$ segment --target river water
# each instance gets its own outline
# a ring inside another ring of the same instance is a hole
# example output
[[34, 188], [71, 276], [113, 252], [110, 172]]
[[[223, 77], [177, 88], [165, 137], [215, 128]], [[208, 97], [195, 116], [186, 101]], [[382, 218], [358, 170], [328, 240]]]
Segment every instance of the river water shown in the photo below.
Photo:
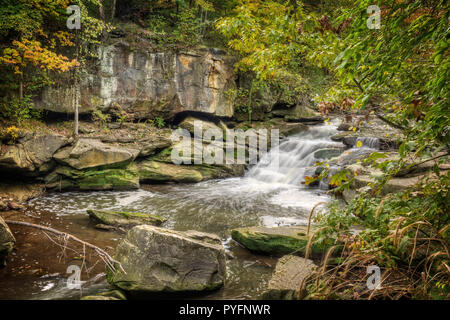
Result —
[[[335, 125], [310, 126], [308, 131], [289, 137], [281, 141], [278, 147], [272, 149], [242, 177], [208, 181], [192, 184], [146, 185], [135, 191], [81, 192], [53, 193], [31, 200], [27, 205], [25, 220], [50, 226], [68, 232], [111, 252], [123, 235], [113, 231], [106, 232], [95, 229], [86, 212], [87, 209], [99, 209], [143, 212], [156, 214], [167, 219], [163, 227], [182, 231], [191, 229], [219, 234], [230, 256], [227, 264], [227, 279], [223, 289], [203, 296], [208, 299], [253, 299], [258, 298], [264, 289], [276, 262], [276, 258], [254, 255], [230, 240], [230, 229], [237, 227], [261, 225], [269, 227], [284, 225], [306, 225], [309, 212], [316, 203], [329, 201], [329, 197], [319, 188], [307, 188], [302, 183], [306, 169], [315, 163], [314, 151], [325, 148], [344, 147], [341, 143], [334, 142], [329, 138], [337, 132]], [[6, 268], [0, 270], [0, 299], [70, 299], [105, 290], [109, 287], [104, 278], [104, 265], [93, 257], [88, 263], [91, 269], [89, 274], [82, 274], [82, 280], [88, 281], [83, 287], [83, 291], [68, 289], [66, 285], [68, 265], [82, 263], [77, 257], [77, 253], [63, 249], [48, 239], [42, 232], [24, 227], [12, 226], [17, 239], [17, 247]], [[14, 219], [18, 213], [12, 213], [7, 219]]]

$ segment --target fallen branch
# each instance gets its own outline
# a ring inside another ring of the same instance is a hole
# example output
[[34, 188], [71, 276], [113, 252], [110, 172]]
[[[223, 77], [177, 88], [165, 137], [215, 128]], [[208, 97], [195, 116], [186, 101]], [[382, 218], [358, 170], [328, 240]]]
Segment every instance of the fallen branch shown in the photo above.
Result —
[[381, 120], [391, 126], [395, 128], [399, 129], [406, 132], [407, 128], [391, 121], [386, 118], [380, 114], [379, 113], [375, 113], [376, 116]]
[[8, 224], [11, 224], [25, 226], [35, 228], [40, 230], [47, 231], [62, 237], [66, 239], [70, 239], [94, 250], [100, 257], [104, 261], [106, 265], [111, 271], [115, 272], [115, 265], [117, 265], [123, 273], [127, 274], [126, 273], [121, 264], [121, 263], [112, 258], [107, 252], [100, 248], [94, 245], [80, 239], [70, 234], [48, 227], [27, 222], [7, 220], [4, 221]]

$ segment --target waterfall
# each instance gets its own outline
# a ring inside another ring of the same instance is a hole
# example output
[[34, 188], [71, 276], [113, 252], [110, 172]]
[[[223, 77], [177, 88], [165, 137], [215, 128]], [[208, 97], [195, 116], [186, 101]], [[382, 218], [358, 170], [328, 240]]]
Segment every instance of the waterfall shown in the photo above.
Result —
[[296, 185], [301, 185], [305, 175], [305, 170], [312, 167], [316, 162], [324, 159], [318, 159], [314, 156], [314, 152], [321, 149], [332, 148], [339, 148], [343, 147], [342, 143], [333, 141], [329, 138], [337, 133], [336, 126], [323, 124], [319, 126], [311, 127], [307, 131], [289, 137], [280, 142], [278, 147], [273, 148], [263, 156], [261, 160], [247, 172], [246, 177], [261, 181], [267, 183], [276, 183]]

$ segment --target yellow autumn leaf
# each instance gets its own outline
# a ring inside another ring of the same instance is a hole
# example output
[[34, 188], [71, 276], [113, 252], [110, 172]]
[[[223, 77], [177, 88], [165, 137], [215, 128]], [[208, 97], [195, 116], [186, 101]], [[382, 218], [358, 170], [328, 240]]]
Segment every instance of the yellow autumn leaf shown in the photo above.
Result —
[[357, 145], [356, 143], [357, 148], [359, 148], [364, 144], [360, 141], [357, 141]]

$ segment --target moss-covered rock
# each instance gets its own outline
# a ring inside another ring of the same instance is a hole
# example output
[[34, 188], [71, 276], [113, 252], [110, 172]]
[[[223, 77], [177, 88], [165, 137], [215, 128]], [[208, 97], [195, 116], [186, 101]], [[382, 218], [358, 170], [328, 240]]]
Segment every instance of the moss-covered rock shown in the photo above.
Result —
[[77, 170], [69, 167], [59, 167], [45, 178], [46, 187], [51, 189], [70, 190], [126, 190], [139, 188], [139, 178], [137, 166], [135, 164], [131, 164], [122, 168]]
[[127, 300], [127, 298], [124, 293], [120, 290], [114, 289], [116, 290], [110, 290], [96, 294], [97, 295], [85, 296], [80, 299], [81, 300]]
[[139, 177], [141, 181], [146, 182], [200, 182], [203, 178], [202, 174], [196, 170], [190, 169], [190, 167], [166, 163], [155, 161], [149, 160], [151, 161], [144, 161], [139, 164]]
[[171, 293], [180, 292], [198, 292], [217, 289], [223, 285], [225, 276], [225, 252], [220, 238], [216, 235], [193, 231], [180, 232], [147, 225], [141, 225], [133, 228], [128, 232], [126, 238], [122, 239], [116, 249], [114, 258], [120, 262], [126, 273], [117, 268], [114, 272], [107, 268], [107, 279], [110, 284], [127, 292], [139, 294], [161, 292]]
[[80, 299], [81, 300], [94, 300], [109, 301], [122, 300], [115, 297], [107, 296], [96, 295], [92, 295], [94, 296], [85, 296]]
[[156, 215], [144, 213], [130, 212], [111, 211], [97, 210], [86, 210], [90, 217], [104, 224], [109, 225], [125, 227], [130, 227], [143, 224], [156, 225], [160, 225], [166, 220]]
[[[306, 226], [296, 226], [294, 227], [277, 227], [273, 228], [261, 227], [250, 227], [233, 229], [231, 233], [232, 239], [236, 241], [251, 251], [267, 254], [286, 254], [293, 253], [304, 254], [310, 237], [306, 234], [307, 230]], [[312, 245], [311, 254], [322, 254], [327, 248], [327, 246]]]
[[170, 182], [185, 183], [198, 182], [211, 179], [225, 178], [235, 176], [242, 176], [244, 172], [244, 165], [210, 165], [206, 164], [198, 165], [178, 165], [162, 161], [151, 160], [147, 160], [138, 164], [139, 170], [139, 178], [141, 182], [146, 183], [163, 183]]

